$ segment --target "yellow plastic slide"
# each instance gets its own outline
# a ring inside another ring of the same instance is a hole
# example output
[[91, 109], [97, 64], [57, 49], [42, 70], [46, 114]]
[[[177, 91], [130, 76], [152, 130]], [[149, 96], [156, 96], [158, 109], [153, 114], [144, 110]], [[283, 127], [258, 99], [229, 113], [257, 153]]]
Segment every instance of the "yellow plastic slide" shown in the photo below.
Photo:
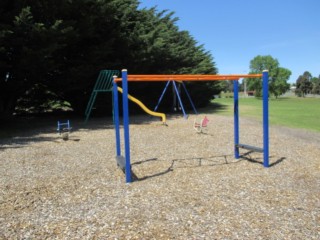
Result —
[[[133, 101], [134, 102], [140, 106], [145, 112], [153, 116], [161, 117], [162, 119], [162, 121], [165, 125], [166, 121], [166, 115], [163, 113], [156, 112], [152, 111], [145, 106], [142, 102], [129, 94], [128, 95], [129, 100]], [[123, 92], [122, 88], [118, 87], [118, 91], [122, 93], [123, 93]]]

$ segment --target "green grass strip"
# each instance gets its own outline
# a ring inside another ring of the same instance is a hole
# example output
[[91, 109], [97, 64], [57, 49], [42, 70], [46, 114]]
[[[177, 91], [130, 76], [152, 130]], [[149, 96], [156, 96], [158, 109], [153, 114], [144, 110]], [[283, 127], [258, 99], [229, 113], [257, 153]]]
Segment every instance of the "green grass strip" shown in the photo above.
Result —
[[[275, 99], [271, 98], [269, 101], [269, 120], [270, 124], [275, 125], [288, 126], [286, 127], [306, 129], [314, 131], [320, 132], [320, 98], [281, 98]], [[262, 119], [262, 100], [251, 97], [249, 98], [239, 98], [239, 105], [240, 117], [245, 117], [257, 119]], [[216, 109], [215, 112], [222, 115], [226, 115], [230, 116], [233, 115], [233, 98], [219, 98], [213, 100], [213, 104]]]

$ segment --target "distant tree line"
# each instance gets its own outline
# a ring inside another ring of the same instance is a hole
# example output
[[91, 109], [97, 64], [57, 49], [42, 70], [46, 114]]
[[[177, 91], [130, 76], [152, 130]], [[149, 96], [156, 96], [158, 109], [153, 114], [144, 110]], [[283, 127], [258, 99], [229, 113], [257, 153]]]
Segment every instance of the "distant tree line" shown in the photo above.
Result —
[[305, 95], [310, 94], [320, 94], [320, 75], [317, 77], [313, 77], [310, 72], [306, 71], [301, 75], [299, 76], [297, 80], [295, 85], [296, 87], [295, 92], [297, 96], [301, 97], [305, 97]]
[[[65, 103], [70, 103], [72, 108], [79, 113], [83, 113], [100, 69], [128, 69], [129, 73], [154, 74], [187, 73], [216, 74], [217, 70], [211, 54], [186, 31], [180, 31], [176, 24], [178, 18], [174, 17], [174, 13], [165, 11], [158, 12], [155, 8], [147, 9], [139, 9], [139, 2], [135, 0], [48, 0], [44, 1], [34, 0], [0, 0], [0, 117], [11, 116], [17, 109], [31, 111], [44, 111], [57, 103], [60, 107]], [[220, 89], [219, 85], [215, 82], [207, 83], [188, 83], [187, 87], [197, 106], [205, 106]], [[163, 83], [130, 84], [129, 91], [146, 101], [153, 104], [161, 94], [164, 82]], [[107, 96], [103, 101], [104, 109], [111, 106], [111, 96]], [[169, 105], [169, 100], [164, 102], [164, 106]]]
[[[259, 55], [250, 61], [250, 73], [260, 73], [264, 70], [268, 70], [269, 74], [269, 94], [274, 96], [277, 98], [284, 93], [290, 89], [290, 85], [288, 81], [291, 75], [291, 70], [281, 67], [278, 60], [269, 55], [263, 56]], [[262, 97], [262, 80], [255, 78], [249, 78], [245, 79], [247, 86], [247, 90], [255, 91], [255, 97]]]
[[[269, 94], [275, 96], [276, 98], [287, 92], [290, 88], [288, 81], [291, 75], [291, 71], [287, 69], [280, 66], [278, 60], [269, 55], [263, 56], [258, 55], [250, 61], [250, 73], [260, 73], [265, 69], [269, 71]], [[302, 74], [297, 78], [295, 85], [295, 94], [300, 97], [303, 97], [307, 94], [320, 94], [320, 77], [314, 77], [307, 71]], [[256, 97], [262, 97], [262, 83], [261, 79], [245, 79], [246, 83], [247, 90], [255, 92]]]
[[[286, 92], [290, 89], [290, 85], [288, 81], [291, 75], [291, 70], [281, 67], [278, 60], [269, 55], [263, 56], [259, 55], [251, 59], [249, 69], [250, 67], [250, 74], [261, 74], [264, 70], [268, 70], [269, 74], [269, 94], [277, 98]], [[262, 97], [262, 78], [245, 78], [240, 86], [240, 90], [249, 92], [249, 91], [253, 92], [256, 97]], [[225, 91], [233, 92], [233, 85], [232, 81], [226, 81], [220, 83], [220, 87]]]

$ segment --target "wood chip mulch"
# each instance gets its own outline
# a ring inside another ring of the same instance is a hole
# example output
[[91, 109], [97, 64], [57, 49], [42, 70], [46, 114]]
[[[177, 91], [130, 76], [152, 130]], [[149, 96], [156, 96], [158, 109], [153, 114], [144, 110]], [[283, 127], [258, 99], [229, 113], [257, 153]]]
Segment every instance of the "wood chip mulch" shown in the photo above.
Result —
[[[307, 131], [274, 126], [270, 127], [270, 168], [264, 168], [262, 164], [263, 158], [262, 154], [241, 150], [243, 158], [235, 160], [233, 150], [233, 118], [208, 114], [209, 123], [203, 135], [196, 132], [192, 127], [195, 116], [191, 115], [188, 120], [176, 115], [168, 116], [168, 126], [162, 126], [160, 122], [147, 116], [131, 117], [130, 136], [132, 169], [138, 179], [130, 184], [126, 184], [123, 172], [117, 167], [115, 159], [115, 135], [111, 119], [93, 119], [85, 126], [81, 120], [75, 120], [71, 122], [74, 131], [70, 133], [69, 140], [65, 141], [55, 131], [54, 123], [49, 122], [47, 127], [37, 128], [11, 138], [0, 140], [0, 239], [320, 239], [320, 134]], [[262, 124], [258, 121], [241, 118], [240, 137], [241, 143], [262, 147]]]

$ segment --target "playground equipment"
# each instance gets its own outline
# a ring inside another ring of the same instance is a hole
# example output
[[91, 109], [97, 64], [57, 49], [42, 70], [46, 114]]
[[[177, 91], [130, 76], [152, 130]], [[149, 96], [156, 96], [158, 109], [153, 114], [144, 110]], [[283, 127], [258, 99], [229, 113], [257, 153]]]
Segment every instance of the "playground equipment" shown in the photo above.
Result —
[[112, 92], [112, 84], [113, 76], [116, 75], [118, 76], [121, 73], [117, 70], [101, 70], [99, 74], [94, 87], [90, 98], [86, 108], [85, 113], [86, 119], [85, 117], [85, 122], [86, 124], [89, 118], [96, 99], [98, 93], [107, 92]]
[[[162, 93], [154, 110], [155, 111], [157, 110], [170, 83], [172, 83], [174, 95], [173, 98], [173, 107], [176, 112], [177, 108], [181, 109], [185, 118], [187, 118], [188, 117], [185, 111], [181, 98], [180, 94], [181, 92], [180, 86], [182, 85], [184, 90], [195, 113], [196, 114], [198, 114], [196, 109], [191, 98], [183, 81], [178, 81], [179, 85], [177, 87], [177, 83], [176, 81], [172, 81], [170, 80], [169, 82], [168, 80]], [[177, 103], [177, 98], [179, 103], [178, 105]]]
[[[161, 117], [163, 125], [164, 124], [166, 124], [166, 115], [164, 113], [160, 113], [158, 112], [152, 111], [145, 106], [141, 101], [129, 94], [128, 95], [128, 99], [139, 105], [144, 111], [150, 115], [154, 116]], [[122, 88], [118, 87], [117, 90], [122, 93], [123, 93], [123, 92]]]
[[[234, 155], [236, 159], [240, 158], [239, 148], [243, 148], [252, 151], [263, 152], [263, 167], [269, 167], [269, 130], [268, 107], [268, 71], [266, 70], [261, 74], [250, 74], [228, 75], [201, 75], [197, 74], [193, 75], [128, 75], [126, 70], [122, 70], [122, 78], [117, 78], [116, 75], [113, 79], [113, 88], [115, 125], [116, 147], [116, 158], [118, 165], [124, 169], [127, 183], [132, 182], [132, 178], [130, 156], [130, 145], [129, 122], [128, 99], [128, 81], [136, 82], [147, 81], [204, 81], [227, 80], [234, 80]], [[238, 93], [239, 87], [239, 78], [262, 78], [263, 82], [263, 148], [248, 145], [239, 143], [239, 113], [238, 109], [239, 101]], [[117, 82], [119, 82], [122, 81], [123, 92], [122, 96], [123, 102], [123, 117], [124, 139], [125, 155], [121, 156], [120, 139], [120, 134], [119, 111]]]
[[206, 116], [199, 122], [198, 123], [196, 118], [194, 121], [194, 123], [193, 127], [198, 133], [202, 133], [204, 128], [206, 128], [209, 121], [209, 120]]
[[[117, 76], [121, 73], [117, 70], [101, 70], [99, 74], [87, 106], [85, 113], [86, 119], [85, 117], [85, 122], [86, 124], [89, 118], [96, 99], [98, 93], [105, 92], [112, 92], [113, 80], [113, 76]], [[167, 123], [166, 122], [166, 115], [163, 113], [156, 112], [156, 110], [152, 111], [145, 106], [141, 101], [134, 97], [130, 95], [128, 95], [128, 99], [139, 105], [145, 112], [153, 116], [161, 117], [163, 124]], [[118, 91], [122, 93], [122, 88], [118, 87]]]
[[57, 124], [57, 130], [60, 136], [61, 135], [62, 135], [62, 139], [66, 141], [67, 140], [69, 139], [69, 134], [71, 130], [71, 125], [69, 120], [65, 121], [67, 122], [62, 122], [58, 121]]

